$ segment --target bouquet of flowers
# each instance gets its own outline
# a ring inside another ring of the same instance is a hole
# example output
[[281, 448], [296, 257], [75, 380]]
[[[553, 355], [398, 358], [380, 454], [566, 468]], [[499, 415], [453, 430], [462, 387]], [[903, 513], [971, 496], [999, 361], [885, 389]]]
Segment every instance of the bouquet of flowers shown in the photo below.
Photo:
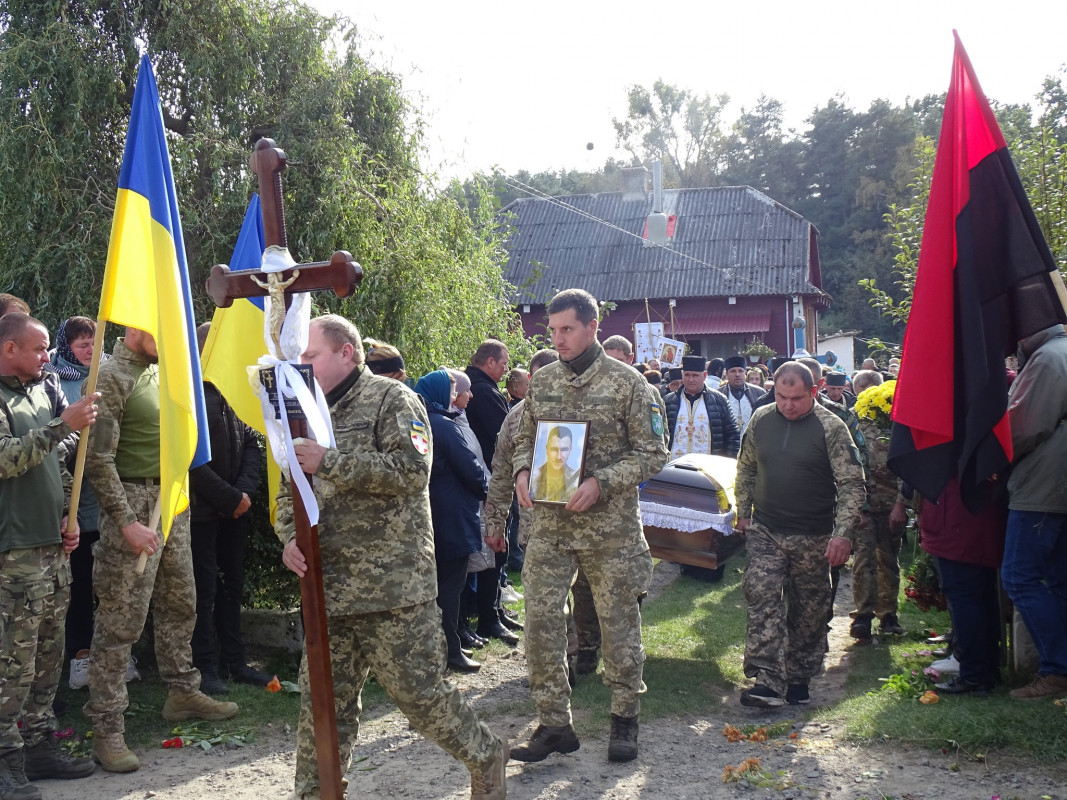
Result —
[[859, 394], [856, 399], [855, 410], [860, 418], [874, 421], [882, 430], [888, 430], [891, 426], [891, 417], [892, 405], [896, 384], [896, 380], [889, 380], [880, 385], [870, 387]]

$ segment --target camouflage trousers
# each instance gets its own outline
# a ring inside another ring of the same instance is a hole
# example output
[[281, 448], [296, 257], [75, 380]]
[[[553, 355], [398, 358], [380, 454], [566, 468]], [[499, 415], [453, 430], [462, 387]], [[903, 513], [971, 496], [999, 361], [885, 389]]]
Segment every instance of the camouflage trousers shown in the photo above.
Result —
[[[142, 635], [150, 605], [153, 615], [156, 658], [160, 676], [171, 692], [190, 693], [199, 690], [200, 674], [191, 664], [191, 638], [195, 623], [195, 592], [188, 511], [175, 517], [166, 545], [149, 557], [143, 575], [136, 574], [135, 567], [139, 555], [128, 544], [119, 526], [104, 512], [100, 518], [100, 538], [94, 547], [93, 586], [98, 598], [89, 663], [89, 700], [82, 710], [91, 719], [96, 733], [124, 732], [123, 715], [129, 704], [125, 676], [132, 647]], [[123, 482], [129, 504], [140, 522], [147, 525], [159, 490], [158, 483]]]
[[[61, 675], [64, 652], [64, 625], [69, 602], [71, 576], [69, 562], [60, 544], [0, 552], [0, 754], [42, 741], [55, 727], [52, 705]], [[21, 734], [18, 725], [21, 717], [22, 723]]]
[[748, 608], [744, 674], [784, 696], [788, 684], [805, 684], [820, 671], [827, 648], [827, 622], [830, 612], [830, 590], [829, 565], [825, 552], [830, 536], [826, 535], [780, 535], [753, 521], [746, 530], [747, 561], [742, 585]]
[[[332, 616], [328, 620], [329, 640], [341, 765], [344, 774], [350, 767], [359, 729], [362, 690], [370, 671], [418, 732], [432, 740], [470, 769], [483, 769], [491, 762], [502, 742], [478, 717], [456, 687], [445, 679], [446, 646], [441, 623], [441, 612], [434, 600], [417, 605], [369, 614]], [[317, 798], [319, 784], [315, 748], [315, 732], [305, 650], [301, 663], [299, 679], [302, 700], [297, 733], [295, 791], [298, 798]]]
[[590, 583], [582, 568], [579, 568], [572, 588], [573, 615], [577, 638], [578, 649], [595, 652], [600, 648], [602, 639], [599, 619]]
[[567, 636], [565, 617], [567, 597], [578, 569], [582, 569], [588, 578], [602, 633], [603, 681], [612, 691], [611, 712], [620, 716], [633, 717], [640, 713], [640, 695], [647, 690], [643, 680], [644, 651], [641, 639], [640, 600], [645, 596], [652, 572], [652, 560], [645, 542], [609, 550], [568, 549], [536, 536], [528, 544], [523, 572], [526, 613], [526, 651], [532, 695], [543, 725], [562, 726], [571, 723], [570, 692], [566, 666]]
[[891, 532], [887, 512], [869, 512], [867, 530], [857, 538], [853, 561], [853, 592], [856, 609], [849, 615], [854, 618], [876, 616], [881, 620], [889, 614], [897, 614], [900, 583], [900, 567], [898, 559], [902, 541], [901, 535]]

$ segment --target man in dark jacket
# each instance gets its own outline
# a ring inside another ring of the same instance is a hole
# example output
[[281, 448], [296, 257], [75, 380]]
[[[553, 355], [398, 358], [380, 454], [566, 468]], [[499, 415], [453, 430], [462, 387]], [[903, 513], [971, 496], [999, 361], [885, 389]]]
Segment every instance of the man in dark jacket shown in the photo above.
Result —
[[[509, 351], [499, 340], [489, 339], [482, 342], [472, 357], [472, 364], [465, 369], [470, 380], [472, 396], [466, 410], [467, 419], [480, 445], [484, 462], [491, 465], [495, 450], [497, 437], [509, 410], [507, 398], [498, 385], [508, 370]], [[507, 554], [497, 553], [495, 568], [478, 572], [477, 579], [478, 635], [484, 638], [496, 638], [509, 644], [517, 644], [518, 638], [507, 627], [518, 628], [521, 624], [510, 620], [506, 624], [499, 598], [502, 571], [507, 560]]]
[[[265, 686], [271, 677], [247, 665], [241, 630], [241, 609], [243, 589], [244, 553], [249, 527], [248, 509], [259, 482], [261, 451], [253, 431], [239, 419], [214, 384], [204, 383], [204, 393], [211, 445], [212, 460], [190, 472], [191, 501], [190, 508], [191, 543], [196, 593], [196, 622], [192, 639], [193, 665], [201, 671], [201, 690], [209, 694], [224, 694], [229, 690], [219, 673], [228, 674], [234, 681]], [[197, 329], [199, 347], [203, 349], [210, 326], [208, 322]]]
[[681, 390], [666, 395], [664, 402], [670, 439], [669, 448], [671, 459], [690, 453], [701, 453], [736, 457], [740, 442], [740, 433], [723, 395], [706, 387], [704, 381], [707, 376], [701, 356], [684, 356], [683, 361]]

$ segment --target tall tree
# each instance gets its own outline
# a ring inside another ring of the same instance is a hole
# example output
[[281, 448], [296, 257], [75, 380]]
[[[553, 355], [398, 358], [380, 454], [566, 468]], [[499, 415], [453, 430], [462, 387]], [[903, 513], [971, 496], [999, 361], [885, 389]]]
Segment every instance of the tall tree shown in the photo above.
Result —
[[[367, 299], [353, 309], [357, 322], [371, 334], [387, 330], [393, 338], [420, 344], [413, 371], [464, 361], [482, 337], [515, 335], [506, 288], [498, 278], [484, 296], [456, 295], [469, 264], [479, 275], [500, 268], [500, 249], [451, 193], [434, 194], [418, 163], [421, 129], [396, 76], [372, 67], [360, 54], [359, 32], [341, 18], [327, 17], [293, 0], [49, 0], [0, 0], [0, 231], [0, 289], [22, 294], [50, 326], [71, 313], [95, 313], [135, 72], [142, 48], [152, 57], [160, 89], [194, 286], [200, 286], [212, 263], [228, 261], [254, 182], [246, 169], [249, 152], [256, 139], [270, 135], [287, 151], [286, 199], [290, 249], [297, 260], [321, 258], [338, 248], [350, 249], [364, 265], [368, 286], [377, 291], [432, 283], [445, 259], [459, 271], [421, 295], [422, 315], [404, 315], [402, 324], [383, 315], [383, 305]], [[448, 340], [434, 337], [436, 322], [454, 302], [480, 309]], [[198, 315], [210, 315], [210, 301], [198, 294]], [[398, 283], [388, 287], [378, 276], [388, 270]], [[405, 246], [403, 258], [392, 251]]]

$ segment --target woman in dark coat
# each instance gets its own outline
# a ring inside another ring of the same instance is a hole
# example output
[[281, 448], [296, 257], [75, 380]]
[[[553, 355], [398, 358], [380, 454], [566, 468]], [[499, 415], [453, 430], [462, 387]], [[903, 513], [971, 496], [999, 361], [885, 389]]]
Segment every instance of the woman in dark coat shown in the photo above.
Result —
[[476, 672], [481, 664], [472, 660], [462, 650], [458, 631], [460, 595], [466, 581], [469, 556], [481, 549], [480, 503], [487, 497], [488, 474], [464, 440], [453, 420], [456, 414], [448, 410], [453, 398], [452, 380], [446, 370], [437, 370], [422, 377], [415, 386], [416, 392], [423, 398], [428, 411], [433, 440], [433, 457], [429, 485], [430, 500], [437, 567], [438, 593], [437, 602], [442, 611], [442, 623], [447, 645], [447, 661], [449, 668], [464, 672]]

